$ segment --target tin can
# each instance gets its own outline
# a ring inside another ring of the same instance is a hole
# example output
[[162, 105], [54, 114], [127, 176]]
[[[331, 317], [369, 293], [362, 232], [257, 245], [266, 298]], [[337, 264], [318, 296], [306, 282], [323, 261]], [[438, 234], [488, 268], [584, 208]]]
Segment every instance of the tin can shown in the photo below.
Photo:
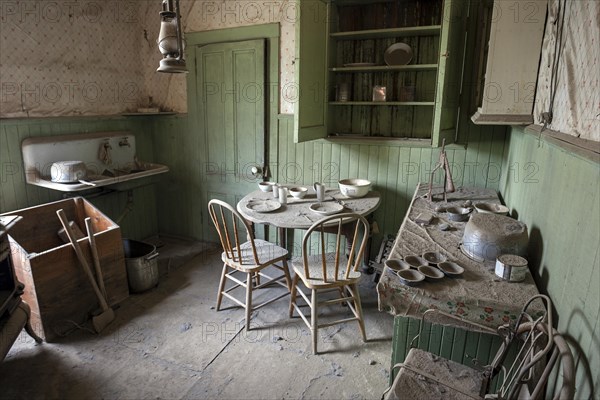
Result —
[[497, 257], [495, 268], [495, 274], [502, 279], [513, 282], [518, 282], [524, 280], [528, 271], [528, 263], [526, 259], [517, 255], [505, 254]]
[[349, 102], [350, 92], [349, 84], [347, 83], [341, 83], [337, 86], [336, 91], [336, 101], [341, 102]]

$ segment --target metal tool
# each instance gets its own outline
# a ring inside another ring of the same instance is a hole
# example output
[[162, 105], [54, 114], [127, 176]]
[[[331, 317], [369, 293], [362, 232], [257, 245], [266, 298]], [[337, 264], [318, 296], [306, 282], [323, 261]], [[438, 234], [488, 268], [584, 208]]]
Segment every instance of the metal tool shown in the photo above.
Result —
[[443, 139], [442, 146], [440, 153], [438, 162], [435, 167], [432, 171], [430, 175], [430, 179], [428, 191], [426, 197], [429, 201], [433, 201], [433, 196], [432, 189], [433, 185], [434, 175], [437, 170], [441, 168], [443, 169], [445, 177], [445, 182], [443, 191], [444, 201], [448, 202], [447, 201], [447, 193], [451, 193], [455, 191], [455, 187], [452, 179], [451, 172], [447, 158], [445, 150], [445, 139]]

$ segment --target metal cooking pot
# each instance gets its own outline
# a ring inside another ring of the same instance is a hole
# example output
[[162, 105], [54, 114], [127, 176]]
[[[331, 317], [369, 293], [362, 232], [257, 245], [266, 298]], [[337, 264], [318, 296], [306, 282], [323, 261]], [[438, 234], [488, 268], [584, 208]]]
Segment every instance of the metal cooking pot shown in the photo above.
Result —
[[477, 261], [495, 261], [497, 257], [503, 254], [512, 254], [526, 257], [528, 241], [528, 236], [526, 224], [506, 216], [494, 214], [478, 214], [472, 215], [466, 225], [462, 242], [461, 249], [467, 256]]
[[87, 169], [85, 163], [82, 161], [59, 161], [53, 163], [51, 167], [51, 181], [58, 183], [70, 183], [77, 182], [87, 177]]

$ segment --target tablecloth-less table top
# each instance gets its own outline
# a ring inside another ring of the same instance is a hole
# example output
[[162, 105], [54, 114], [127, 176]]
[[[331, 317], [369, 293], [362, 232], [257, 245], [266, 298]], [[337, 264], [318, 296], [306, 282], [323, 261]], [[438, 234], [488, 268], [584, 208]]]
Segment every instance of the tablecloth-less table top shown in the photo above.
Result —
[[[466, 222], [454, 222], [445, 218], [444, 213], [435, 211], [436, 207], [460, 206], [466, 201], [500, 203], [496, 193], [493, 189], [471, 188], [460, 188], [456, 192], [448, 194], [448, 204], [441, 200], [431, 202], [424, 197], [428, 188], [428, 184], [419, 184], [416, 190], [407, 214], [401, 226], [392, 249], [388, 258], [402, 258], [409, 255], [419, 255], [428, 251], [439, 251], [466, 270], [461, 277], [455, 278], [446, 277], [436, 282], [423, 281], [416, 286], [405, 286], [394, 271], [385, 266], [377, 287], [380, 311], [388, 311], [394, 315], [420, 318], [427, 309], [437, 309], [489, 327], [494, 328], [517, 318], [521, 309], [528, 299], [539, 293], [530, 273], [523, 282], [507, 282], [494, 274], [494, 262], [477, 262], [466, 256], [459, 248]], [[415, 220], [421, 212], [435, 215], [430, 225], [423, 226], [417, 224]], [[452, 227], [447, 231], [441, 231], [438, 225], [444, 222]], [[433, 194], [441, 192], [441, 187], [436, 187]]]
[[[272, 201], [277, 202], [274, 198], [271, 192], [263, 192], [260, 190], [253, 191], [240, 200], [237, 205], [237, 210], [248, 220], [255, 223], [271, 225], [283, 229], [307, 229], [314, 223], [323, 218], [325, 216], [315, 212], [310, 209], [310, 205], [318, 203], [313, 189], [309, 189], [307, 195], [302, 199], [296, 199], [291, 196], [287, 198], [288, 203], [273, 211], [269, 212], [260, 212], [248, 208], [248, 204], [252, 202]], [[339, 190], [335, 189], [327, 189], [325, 199], [325, 203], [335, 203], [335, 199], [341, 200], [345, 203], [345, 207], [341, 212], [353, 212], [363, 216], [368, 215], [375, 211], [381, 202], [381, 198], [379, 193], [374, 191], [369, 192], [365, 197], [359, 198], [347, 198], [341, 194]]]

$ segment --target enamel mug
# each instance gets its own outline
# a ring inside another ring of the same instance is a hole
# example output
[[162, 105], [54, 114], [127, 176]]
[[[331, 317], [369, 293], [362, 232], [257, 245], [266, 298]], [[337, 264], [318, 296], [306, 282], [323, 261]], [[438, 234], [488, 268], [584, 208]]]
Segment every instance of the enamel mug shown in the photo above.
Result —
[[320, 202], [324, 201], [325, 197], [325, 192], [326, 190], [325, 185], [321, 184], [322, 183], [315, 182], [313, 186], [314, 189], [316, 194], [317, 200]]

